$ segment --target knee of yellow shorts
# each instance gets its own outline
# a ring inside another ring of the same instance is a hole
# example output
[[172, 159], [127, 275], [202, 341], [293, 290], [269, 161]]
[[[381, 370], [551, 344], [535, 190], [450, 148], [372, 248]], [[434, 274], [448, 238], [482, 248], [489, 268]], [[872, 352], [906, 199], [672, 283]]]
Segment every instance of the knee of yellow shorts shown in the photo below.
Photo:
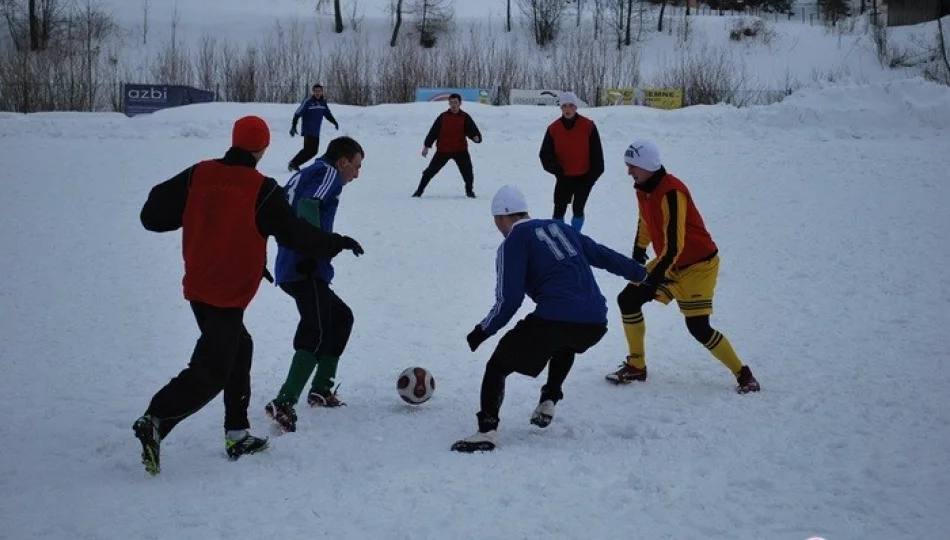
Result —
[[664, 305], [668, 305], [673, 300], [674, 294], [676, 294], [662, 288], [658, 289], [654, 297], [654, 300]]
[[691, 317], [708, 316], [712, 315], [714, 311], [712, 306], [705, 307], [696, 309], [685, 307], [681, 304], [678, 303], [679, 307], [679, 311], [686, 317]]

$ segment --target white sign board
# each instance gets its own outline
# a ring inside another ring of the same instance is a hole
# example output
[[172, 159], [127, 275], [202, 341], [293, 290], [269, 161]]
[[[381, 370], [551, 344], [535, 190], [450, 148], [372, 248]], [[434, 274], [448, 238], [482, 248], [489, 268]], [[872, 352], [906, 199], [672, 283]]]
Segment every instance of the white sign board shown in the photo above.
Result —
[[[511, 89], [509, 96], [509, 105], [516, 105], [558, 106], [558, 98], [563, 91], [557, 90], [538, 90], [516, 89]], [[588, 104], [578, 98], [578, 106], [586, 107]]]

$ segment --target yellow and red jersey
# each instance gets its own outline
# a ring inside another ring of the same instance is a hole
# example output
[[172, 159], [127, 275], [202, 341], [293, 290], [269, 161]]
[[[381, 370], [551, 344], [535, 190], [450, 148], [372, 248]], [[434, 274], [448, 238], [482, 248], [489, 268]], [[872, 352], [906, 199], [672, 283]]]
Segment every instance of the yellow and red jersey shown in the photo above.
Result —
[[709, 260], [719, 252], [709, 233], [688, 189], [681, 180], [661, 168], [650, 180], [641, 185], [637, 185], [637, 194], [639, 217], [635, 249], [644, 250], [652, 243], [657, 260], [652, 270], [665, 275], [671, 269], [678, 270], [702, 261]]

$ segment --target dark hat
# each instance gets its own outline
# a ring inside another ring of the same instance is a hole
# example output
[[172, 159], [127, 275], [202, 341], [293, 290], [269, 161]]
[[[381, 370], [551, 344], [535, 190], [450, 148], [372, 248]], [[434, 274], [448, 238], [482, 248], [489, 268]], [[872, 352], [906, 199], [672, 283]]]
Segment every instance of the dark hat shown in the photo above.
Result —
[[257, 116], [246, 116], [237, 120], [234, 124], [232, 132], [232, 146], [251, 152], [256, 152], [261, 151], [268, 147], [270, 142], [270, 133], [269, 128], [264, 120]]

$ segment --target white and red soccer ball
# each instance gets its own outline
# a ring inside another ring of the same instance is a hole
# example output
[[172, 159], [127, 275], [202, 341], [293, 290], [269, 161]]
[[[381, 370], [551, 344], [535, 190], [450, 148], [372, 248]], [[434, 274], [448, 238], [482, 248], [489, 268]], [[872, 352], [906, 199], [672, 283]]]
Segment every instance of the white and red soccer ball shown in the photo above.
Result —
[[435, 388], [435, 381], [430, 372], [424, 368], [420, 367], [412, 367], [404, 370], [399, 376], [397, 380], [397, 390], [400, 396], [405, 402], [415, 405], [421, 404], [429, 400], [433, 395]]

